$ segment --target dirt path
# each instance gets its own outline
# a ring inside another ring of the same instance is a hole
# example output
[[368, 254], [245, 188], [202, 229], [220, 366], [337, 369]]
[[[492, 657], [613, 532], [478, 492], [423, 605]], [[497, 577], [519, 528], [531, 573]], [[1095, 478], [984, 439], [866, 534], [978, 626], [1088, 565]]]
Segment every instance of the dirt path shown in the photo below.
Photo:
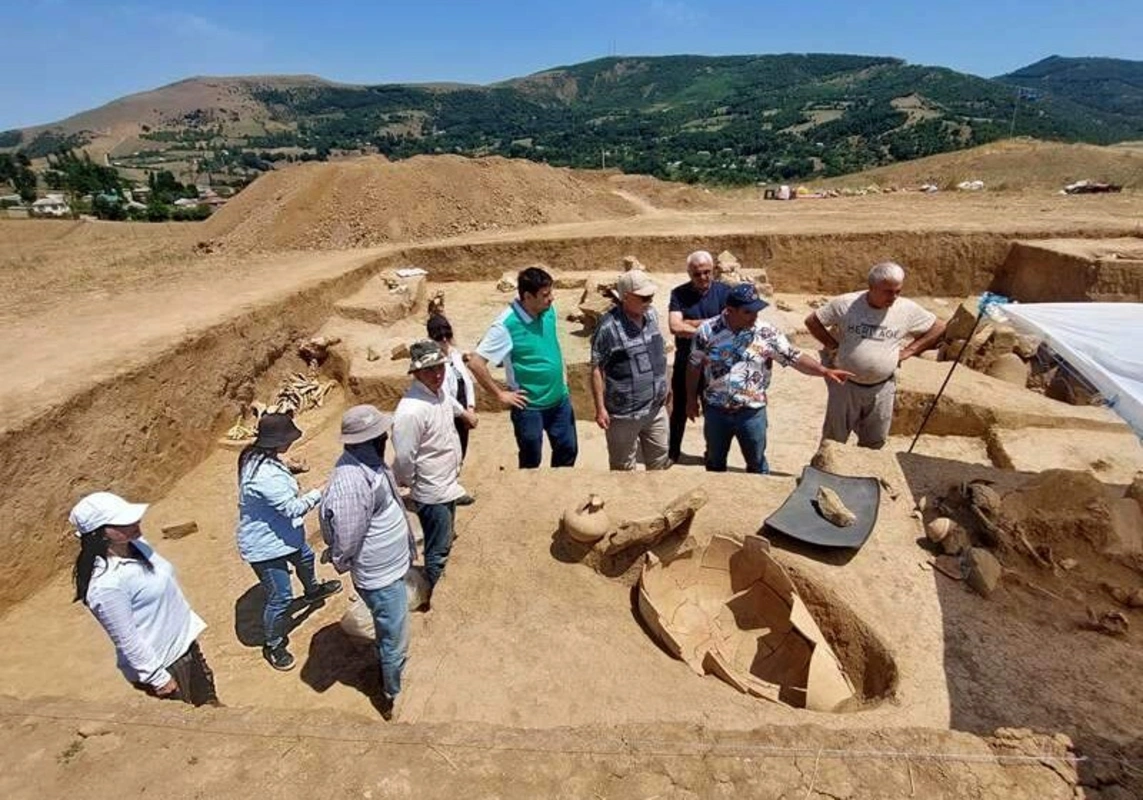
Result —
[[630, 203], [637, 211], [641, 215], [649, 216], [661, 214], [663, 210], [657, 207], [643, 197], [626, 190], [618, 189], [612, 189], [613, 194], [620, 197]]

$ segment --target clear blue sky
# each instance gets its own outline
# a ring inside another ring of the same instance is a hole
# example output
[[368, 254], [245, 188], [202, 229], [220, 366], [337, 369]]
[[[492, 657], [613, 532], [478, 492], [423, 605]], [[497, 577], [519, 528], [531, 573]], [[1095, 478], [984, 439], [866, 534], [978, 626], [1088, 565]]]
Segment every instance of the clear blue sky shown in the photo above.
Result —
[[0, 7], [0, 130], [53, 121], [125, 95], [196, 75], [307, 73], [353, 83], [448, 81], [487, 83], [607, 55], [720, 54], [827, 52], [898, 56], [914, 63], [945, 66], [983, 76], [1002, 74], [1052, 54], [1143, 59], [1143, 0], [879, 0], [559, 0], [386, 1], [382, 0], [181, 0], [9, 0]]

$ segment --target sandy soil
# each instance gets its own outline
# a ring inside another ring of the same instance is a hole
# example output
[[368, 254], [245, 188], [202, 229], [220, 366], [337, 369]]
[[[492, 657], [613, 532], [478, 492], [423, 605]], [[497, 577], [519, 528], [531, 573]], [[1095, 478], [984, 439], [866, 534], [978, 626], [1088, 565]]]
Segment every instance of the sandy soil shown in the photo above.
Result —
[[1032, 800], [1066, 800], [1075, 796], [1076, 771], [1065, 741], [1012, 730], [986, 740], [956, 732], [909, 729], [880, 732], [826, 731], [810, 726], [761, 726], [749, 732], [729, 733], [678, 725], [613, 725], [540, 731], [469, 724], [379, 726], [352, 715], [308, 712], [283, 713], [261, 709], [211, 709], [189, 717], [170, 707], [136, 702], [113, 705], [61, 701], [15, 702], [0, 700], [0, 745], [18, 768], [0, 774], [0, 793], [14, 800], [78, 795], [94, 798], [157, 795], [169, 798], [226, 797], [251, 794], [271, 798], [348, 796], [366, 798], [610, 798], [625, 800], [753, 797], [765, 800], [808, 796], [868, 798], [931, 797]]
[[[313, 610], [292, 635], [301, 668], [281, 676], [262, 664], [255, 637], [259, 589], [233, 550], [233, 450], [207, 448], [220, 414], [256, 375], [235, 371], [244, 354], [258, 368], [284, 369], [291, 341], [315, 331], [334, 306], [315, 286], [360, 287], [371, 261], [405, 258], [408, 248], [254, 257], [194, 252], [203, 228], [144, 229], [136, 225], [0, 222], [0, 281], [5, 430], [41, 418], [48, 453], [9, 449], [6, 492], [29, 491], [45, 456], [67, 457], [81, 439], [64, 418], [106, 425], [106, 438], [78, 448], [83, 463], [48, 487], [61, 498], [108, 474], [114, 487], [151, 486], [150, 536], [178, 567], [190, 600], [211, 625], [203, 641], [229, 709], [196, 713], [139, 699], [115, 671], [109, 643], [84, 609], [70, 604], [66, 575], [56, 574], [37, 594], [0, 617], [6, 648], [0, 671], [0, 740], [21, 766], [0, 777], [3, 796], [54, 796], [83, 787], [93, 797], [167, 790], [167, 796], [220, 796], [253, 788], [277, 797], [285, 784], [377, 796], [455, 794], [602, 796], [1073, 797], [1076, 776], [1058, 762], [997, 761], [996, 754], [1064, 752], [1065, 743], [1010, 736], [984, 741], [999, 726], [1026, 726], [1069, 735], [1084, 756], [1077, 775], [1091, 799], [1138, 788], [1136, 766], [1113, 760], [1139, 750], [1142, 688], [1132, 677], [1141, 651], [1140, 611], [1125, 611], [1133, 626], [1125, 638], [1080, 629], [1088, 605], [1109, 606], [1091, 575], [1039, 576], [1021, 561], [988, 601], [930, 570], [911, 509], [914, 497], [943, 495], [973, 476], [1005, 482], [1022, 476], [994, 468], [984, 439], [988, 426], [1008, 422], [1112, 429], [1104, 413], [1079, 409], [1061, 418], [1036, 398], [1003, 398], [993, 384], [967, 372], [937, 434], [963, 434], [966, 419], [984, 423], [970, 435], [926, 436], [910, 456], [904, 434], [877, 456], [842, 448], [832, 458], [838, 471], [886, 476], [898, 497], [884, 499], [881, 527], [869, 545], [848, 561], [780, 543], [782, 560], [836, 603], [837, 648], [854, 656], [848, 613], [873, 632], [898, 672], [889, 698], [851, 715], [809, 715], [742, 697], [712, 678], [698, 678], [652, 643], [633, 616], [628, 586], [556, 558], [551, 541], [560, 507], [597, 485], [634, 514], [700, 484], [716, 499], [696, 519], [696, 536], [751, 530], [780, 503], [815, 450], [825, 395], [820, 382], [780, 369], [774, 379], [769, 456], [778, 476], [708, 475], [691, 463], [657, 476], [607, 474], [603, 433], [582, 422], [580, 470], [517, 474], [507, 419], [489, 412], [474, 435], [464, 480], [479, 502], [460, 513], [454, 558], [433, 613], [415, 615], [405, 725], [383, 726], [369, 704], [377, 679], [368, 649], [346, 640], [335, 626], [349, 593]], [[437, 241], [446, 231], [425, 229], [425, 239], [470, 253], [489, 243], [646, 236], [787, 235], [879, 231], [1033, 233], [1129, 232], [1139, 224], [1140, 197], [894, 195], [768, 204], [742, 193], [717, 196], [696, 212], [701, 196], [607, 178], [603, 218]], [[1012, 436], [1003, 443], [1021, 471], [1083, 463], [1099, 474], [1095, 437], [1076, 448]], [[336, 454], [336, 422], [344, 394], [302, 420], [309, 436], [297, 449], [315, 468], [302, 482], [316, 485]], [[469, 302], [446, 287], [462, 340], [473, 342], [503, 297]], [[973, 759], [872, 762], [822, 752], [872, 746], [885, 752], [972, 753]], [[186, 431], [147, 402], [159, 397], [187, 424], [178, 394], [196, 405], [194, 431]], [[78, 392], [129, 384], [118, 412]], [[159, 538], [163, 523], [196, 519], [199, 533], [175, 542]], [[918, 364], [910, 391], [922, 399], [944, 368]], [[1117, 451], [1101, 478], [1122, 484], [1135, 456]], [[118, 441], [146, 465], [93, 463]], [[782, 759], [743, 749], [796, 742], [804, 751]], [[196, 351], [218, 359], [211, 379], [191, 369]], [[57, 535], [58, 510], [34, 535], [45, 541]], [[685, 451], [701, 453], [700, 431], [691, 425]], [[318, 323], [292, 330], [291, 307]], [[404, 337], [418, 326], [408, 320], [385, 334]], [[800, 304], [780, 321], [793, 328], [804, 313]], [[569, 332], [567, 346], [581, 355], [586, 343]], [[152, 483], [132, 482], [140, 472], [154, 472]], [[12, 520], [24, 508], [4, 499]], [[133, 442], [137, 420], [147, 446]], [[92, 718], [107, 728], [78, 730]]]

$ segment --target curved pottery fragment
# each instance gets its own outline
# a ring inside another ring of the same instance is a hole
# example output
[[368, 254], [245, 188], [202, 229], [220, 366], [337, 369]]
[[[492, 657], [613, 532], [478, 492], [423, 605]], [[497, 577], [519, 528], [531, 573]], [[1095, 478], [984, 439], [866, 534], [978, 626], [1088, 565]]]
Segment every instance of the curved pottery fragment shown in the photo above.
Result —
[[741, 545], [731, 538], [715, 535], [705, 549], [691, 552], [666, 564], [652, 554], [647, 554], [640, 577], [638, 602], [640, 614], [653, 633], [669, 651], [687, 663], [698, 675], [713, 674], [743, 692], [795, 707], [832, 712], [856, 694], [835, 655], [782, 567], [770, 556], [768, 540], [750, 534]]

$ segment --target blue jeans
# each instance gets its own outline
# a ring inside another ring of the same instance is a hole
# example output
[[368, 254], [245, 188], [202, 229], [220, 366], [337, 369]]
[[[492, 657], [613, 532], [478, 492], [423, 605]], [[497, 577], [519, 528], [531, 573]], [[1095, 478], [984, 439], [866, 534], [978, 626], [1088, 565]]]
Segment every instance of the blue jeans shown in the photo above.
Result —
[[423, 530], [425, 573], [430, 585], [434, 586], [444, 571], [452, 545], [455, 515], [455, 502], [438, 504], [418, 504], [417, 514]]
[[560, 403], [554, 407], [543, 409], [511, 409], [511, 416], [518, 448], [518, 466], [522, 469], [539, 468], [542, 458], [543, 436], [546, 431], [552, 451], [551, 467], [573, 467], [578, 454], [578, 443], [573, 410], [569, 396]]
[[704, 409], [704, 434], [707, 448], [706, 471], [725, 472], [727, 467], [727, 458], [732, 440], [737, 437], [748, 473], [768, 474], [769, 470], [765, 455], [767, 440], [767, 407], [730, 410], [719, 407], [708, 405]]
[[401, 690], [401, 676], [406, 660], [409, 639], [407, 598], [405, 582], [403, 578], [378, 589], [364, 589], [355, 587], [358, 594], [368, 607], [374, 620], [376, 642], [383, 683], [383, 691], [387, 699], [392, 700]]
[[275, 648], [281, 645], [286, 632], [286, 613], [293, 599], [289, 566], [293, 566], [307, 594], [318, 592], [318, 584], [315, 578], [314, 565], [315, 559], [313, 551], [307, 543], [303, 542], [301, 549], [291, 554], [274, 559], [249, 564], [258, 577], [264, 589], [265, 597], [263, 620], [265, 643], [267, 647]]

